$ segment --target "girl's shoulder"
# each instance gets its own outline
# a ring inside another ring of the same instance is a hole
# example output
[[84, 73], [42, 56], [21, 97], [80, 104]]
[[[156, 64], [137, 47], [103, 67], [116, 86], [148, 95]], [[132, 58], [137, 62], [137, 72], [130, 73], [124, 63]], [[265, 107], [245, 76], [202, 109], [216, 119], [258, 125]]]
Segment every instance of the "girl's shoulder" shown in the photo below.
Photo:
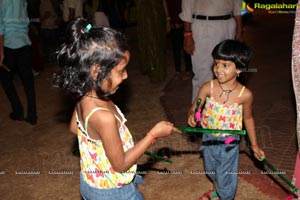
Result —
[[212, 90], [213, 85], [217, 84], [215, 82], [215, 80], [208, 80], [210, 81], [205, 81], [207, 82], [203, 83], [200, 89], [205, 91], [210, 92], [211, 88]]
[[203, 83], [200, 88], [198, 92], [198, 97], [202, 99], [204, 99], [209, 96], [210, 96], [211, 90], [211, 81], [206, 81], [208, 82]]
[[243, 85], [242, 86], [241, 88], [245, 87], [243, 90], [243, 92], [240, 97], [241, 101], [241, 103], [245, 103], [249, 102], [247, 103], [252, 103], [253, 99], [253, 94], [251, 90]]
[[92, 101], [84, 104], [82, 104], [83, 110], [84, 111], [83, 114], [84, 119], [89, 121], [89, 123], [94, 123], [92, 122], [101, 123], [101, 122], [106, 123], [114, 119], [115, 107], [112, 105], [106, 103], [102, 103], [99, 101], [95, 101], [92, 99], [88, 99]]

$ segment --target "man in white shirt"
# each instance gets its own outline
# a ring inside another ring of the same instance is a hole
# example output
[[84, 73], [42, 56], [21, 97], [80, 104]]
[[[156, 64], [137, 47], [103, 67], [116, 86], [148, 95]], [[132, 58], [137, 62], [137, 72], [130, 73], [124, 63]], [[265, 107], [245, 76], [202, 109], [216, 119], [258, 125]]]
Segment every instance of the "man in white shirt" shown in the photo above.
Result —
[[194, 76], [192, 81], [193, 87], [192, 102], [196, 97], [200, 86], [205, 82], [213, 78], [213, 70], [212, 72], [213, 59], [211, 55], [212, 50], [217, 44], [226, 39], [236, 39], [242, 42], [242, 23], [241, 12], [242, 0], [184, 0], [182, 3], [182, 11], [179, 16], [184, 22], [184, 48], [188, 53], [192, 55], [192, 60]]

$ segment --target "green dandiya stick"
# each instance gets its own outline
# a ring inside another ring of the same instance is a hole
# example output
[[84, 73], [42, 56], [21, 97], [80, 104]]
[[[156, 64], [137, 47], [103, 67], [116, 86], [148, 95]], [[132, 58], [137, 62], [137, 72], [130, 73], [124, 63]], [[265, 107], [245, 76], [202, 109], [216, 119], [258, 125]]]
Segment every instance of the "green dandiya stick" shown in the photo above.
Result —
[[272, 172], [282, 179], [293, 191], [297, 194], [299, 190], [288, 180], [270, 163], [264, 158], [262, 158], [261, 161], [272, 170]]
[[154, 159], [161, 161], [166, 161], [164, 162], [172, 163], [173, 161], [171, 159], [162, 157], [152, 153], [148, 151], [147, 150], [144, 154], [149, 156]]
[[198, 110], [201, 102], [201, 98], [198, 98], [197, 101], [195, 109], [195, 114]]
[[[261, 158], [260, 161], [262, 161], [264, 164], [265, 165], [270, 169], [271, 169], [274, 174], [275, 174], [283, 181], [293, 190], [295, 194], [298, 194], [299, 190], [287, 179], [269, 162], [264, 158]], [[253, 150], [249, 144], [249, 143], [245, 141], [244, 143], [253, 151]]]
[[211, 129], [207, 129], [191, 127], [177, 127], [180, 131], [185, 132], [202, 133], [207, 133], [212, 134], [221, 133], [219, 134], [223, 133], [236, 134], [244, 135], [246, 134], [246, 130], [227, 130]]

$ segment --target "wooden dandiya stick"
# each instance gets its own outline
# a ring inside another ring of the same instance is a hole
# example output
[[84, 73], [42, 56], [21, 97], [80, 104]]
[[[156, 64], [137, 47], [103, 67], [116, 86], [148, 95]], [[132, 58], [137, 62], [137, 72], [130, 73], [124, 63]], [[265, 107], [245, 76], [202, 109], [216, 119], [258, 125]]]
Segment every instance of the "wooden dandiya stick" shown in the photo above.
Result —
[[246, 135], [246, 130], [227, 130], [211, 129], [207, 129], [191, 127], [177, 127], [180, 131], [184, 132], [201, 133], [215, 134], [218, 133], [223, 134], [221, 133], [235, 134]]
[[171, 159], [160, 156], [159, 156], [148, 151], [147, 150], [144, 154], [156, 160], [162, 161], [170, 163], [174, 162], [171, 160]]

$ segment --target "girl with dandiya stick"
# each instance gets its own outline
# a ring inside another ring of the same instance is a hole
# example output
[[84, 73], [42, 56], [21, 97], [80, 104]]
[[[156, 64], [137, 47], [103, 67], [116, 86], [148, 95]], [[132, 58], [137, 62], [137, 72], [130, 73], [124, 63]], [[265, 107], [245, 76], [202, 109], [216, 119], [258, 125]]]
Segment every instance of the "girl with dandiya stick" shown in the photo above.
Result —
[[[192, 127], [196, 127], [200, 122], [200, 126], [204, 129], [231, 130], [242, 130], [242, 124], [244, 122], [252, 147], [255, 157], [258, 159], [264, 158], [265, 154], [258, 146], [256, 138], [255, 125], [252, 113], [252, 108], [253, 96], [251, 91], [240, 83], [238, 79], [242, 71], [246, 71], [248, 67], [252, 53], [249, 47], [242, 43], [234, 40], [225, 40], [217, 45], [212, 52], [212, 56], [214, 60], [213, 72], [216, 78], [203, 84], [199, 91], [197, 96], [188, 113], [188, 124]], [[203, 134], [202, 139], [201, 150], [203, 155], [205, 171], [215, 172], [208, 175], [214, 186], [214, 191], [208, 191], [201, 199], [212, 199], [233, 200], [236, 192], [239, 150], [239, 144], [240, 138], [239, 134], [233, 134], [229, 132], [219, 134], [217, 130], [214, 134]], [[199, 108], [203, 108], [201, 115], [201, 121], [199, 122], [195, 119], [195, 107], [199, 98], [203, 100], [200, 104]]]

